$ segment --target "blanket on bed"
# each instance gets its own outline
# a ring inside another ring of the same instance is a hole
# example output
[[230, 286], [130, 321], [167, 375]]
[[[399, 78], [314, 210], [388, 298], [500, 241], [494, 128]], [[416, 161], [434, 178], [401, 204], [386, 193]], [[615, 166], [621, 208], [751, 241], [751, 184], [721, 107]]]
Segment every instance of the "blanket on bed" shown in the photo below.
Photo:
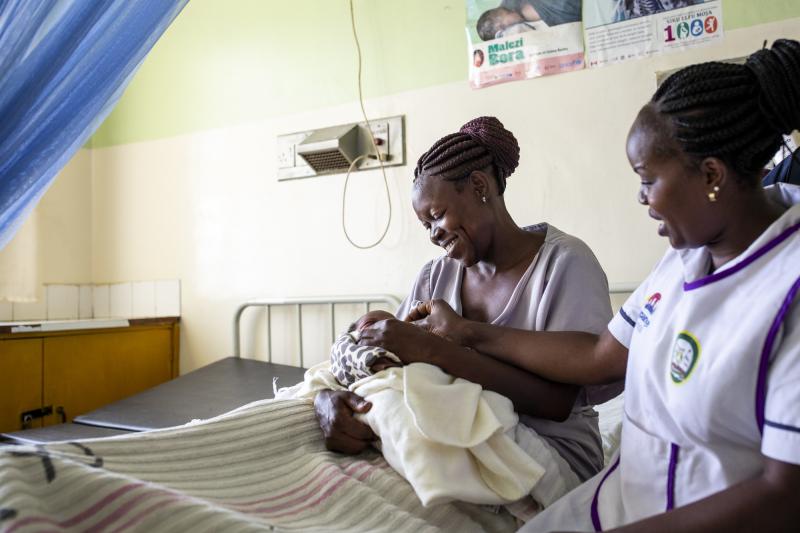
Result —
[[508, 513], [497, 514], [484, 507], [460, 503], [424, 508], [408, 483], [387, 464], [377, 451], [352, 457], [327, 452], [310, 403], [301, 399], [257, 402], [213, 419], [175, 428], [118, 437], [34, 446], [0, 446], [0, 530], [11, 533], [47, 530], [118, 531], [320, 531], [509, 531], [516, 527]]
[[[372, 403], [372, 409], [358, 417], [370, 426], [380, 438], [379, 445], [387, 462], [412, 485], [423, 505], [432, 505], [455, 500], [483, 504], [507, 504], [508, 512], [525, 521], [579, 484], [579, 479], [553, 448], [532, 429], [519, 422], [511, 400], [468, 381], [450, 376], [437, 367], [422, 362], [388, 369], [352, 383], [349, 389]], [[330, 363], [323, 362], [307, 370], [302, 383], [275, 391], [278, 398], [312, 399], [322, 389], [345, 390], [330, 370]]]

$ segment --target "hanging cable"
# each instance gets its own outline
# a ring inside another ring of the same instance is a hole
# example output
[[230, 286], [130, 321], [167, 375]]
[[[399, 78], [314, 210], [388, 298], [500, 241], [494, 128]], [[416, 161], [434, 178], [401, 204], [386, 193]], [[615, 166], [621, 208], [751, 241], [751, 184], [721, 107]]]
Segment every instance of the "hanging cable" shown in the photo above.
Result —
[[[392, 216], [392, 205], [389, 187], [384, 165], [372, 132], [371, 126], [365, 110], [362, 89], [362, 55], [355, 23], [353, 0], [349, 0], [350, 15], [352, 32], [357, 51], [358, 67], [357, 85], [358, 87], [358, 97], [362, 115], [367, 126], [367, 128], [374, 154], [363, 154], [354, 159], [347, 171], [342, 198], [342, 227], [345, 237], [351, 245], [359, 249], [369, 249], [375, 247], [383, 241], [389, 229]], [[360, 245], [353, 241], [349, 235], [345, 223], [346, 201], [346, 192], [350, 174], [360, 160], [368, 157], [373, 157], [378, 160], [383, 177], [385, 187], [388, 206], [388, 216], [385, 227], [381, 235], [374, 243], [367, 245]]]

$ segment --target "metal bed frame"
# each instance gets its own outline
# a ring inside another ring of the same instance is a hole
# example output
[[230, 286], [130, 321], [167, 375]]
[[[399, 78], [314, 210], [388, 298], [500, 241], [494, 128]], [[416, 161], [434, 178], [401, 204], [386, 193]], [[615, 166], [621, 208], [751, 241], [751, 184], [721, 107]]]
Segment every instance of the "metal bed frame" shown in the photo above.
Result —
[[238, 306], [233, 319], [233, 357], [241, 358], [241, 318], [245, 310], [252, 307], [266, 307], [267, 321], [267, 334], [268, 362], [272, 362], [272, 322], [271, 311], [272, 307], [285, 306], [294, 306], [297, 310], [298, 332], [300, 367], [304, 367], [303, 337], [303, 306], [310, 305], [325, 305], [329, 306], [331, 321], [330, 325], [331, 343], [335, 341], [337, 333], [335, 325], [335, 307], [339, 304], [363, 304], [365, 312], [369, 312], [372, 304], [385, 304], [396, 310], [401, 302], [397, 297], [387, 294], [372, 294], [370, 295], [347, 296], [307, 297], [273, 298], [250, 300]]

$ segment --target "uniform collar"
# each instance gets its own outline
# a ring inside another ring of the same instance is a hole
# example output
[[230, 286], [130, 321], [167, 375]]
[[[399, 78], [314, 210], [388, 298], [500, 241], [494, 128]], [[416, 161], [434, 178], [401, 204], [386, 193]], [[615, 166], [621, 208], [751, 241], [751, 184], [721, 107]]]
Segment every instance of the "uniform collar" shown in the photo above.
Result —
[[784, 214], [775, 221], [740, 255], [727, 263], [720, 269], [712, 274], [708, 274], [711, 263], [711, 255], [705, 247], [697, 249], [678, 251], [684, 266], [684, 290], [688, 291], [697, 289], [733, 275], [742, 270], [785, 241], [800, 234], [800, 186], [782, 183], [764, 188], [768, 198], [787, 208]]

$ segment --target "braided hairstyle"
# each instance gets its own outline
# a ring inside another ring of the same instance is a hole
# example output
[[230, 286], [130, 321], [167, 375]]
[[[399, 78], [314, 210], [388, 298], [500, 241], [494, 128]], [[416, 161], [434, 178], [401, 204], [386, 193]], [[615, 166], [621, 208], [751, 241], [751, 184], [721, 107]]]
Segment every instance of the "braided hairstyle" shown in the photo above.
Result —
[[473, 171], [491, 168], [498, 185], [499, 194], [503, 194], [507, 179], [519, 164], [519, 146], [513, 134], [504, 128], [502, 124], [497, 118], [484, 116], [472, 120], [463, 125], [458, 132], [443, 137], [434, 143], [432, 147], [419, 158], [414, 173], [414, 180], [417, 185], [427, 176], [436, 176], [447, 181], [455, 182], [457, 187], [462, 187]]
[[758, 175], [783, 142], [782, 136], [800, 127], [800, 41], [781, 39], [775, 41], [771, 49], [763, 49], [751, 55], [744, 65], [716, 62], [704, 63], [687, 67], [670, 76], [655, 93], [649, 105], [663, 117], [667, 117], [671, 136], [694, 163], [699, 163], [704, 157], [717, 157], [730, 166], [740, 178], [754, 185], [758, 183]]

